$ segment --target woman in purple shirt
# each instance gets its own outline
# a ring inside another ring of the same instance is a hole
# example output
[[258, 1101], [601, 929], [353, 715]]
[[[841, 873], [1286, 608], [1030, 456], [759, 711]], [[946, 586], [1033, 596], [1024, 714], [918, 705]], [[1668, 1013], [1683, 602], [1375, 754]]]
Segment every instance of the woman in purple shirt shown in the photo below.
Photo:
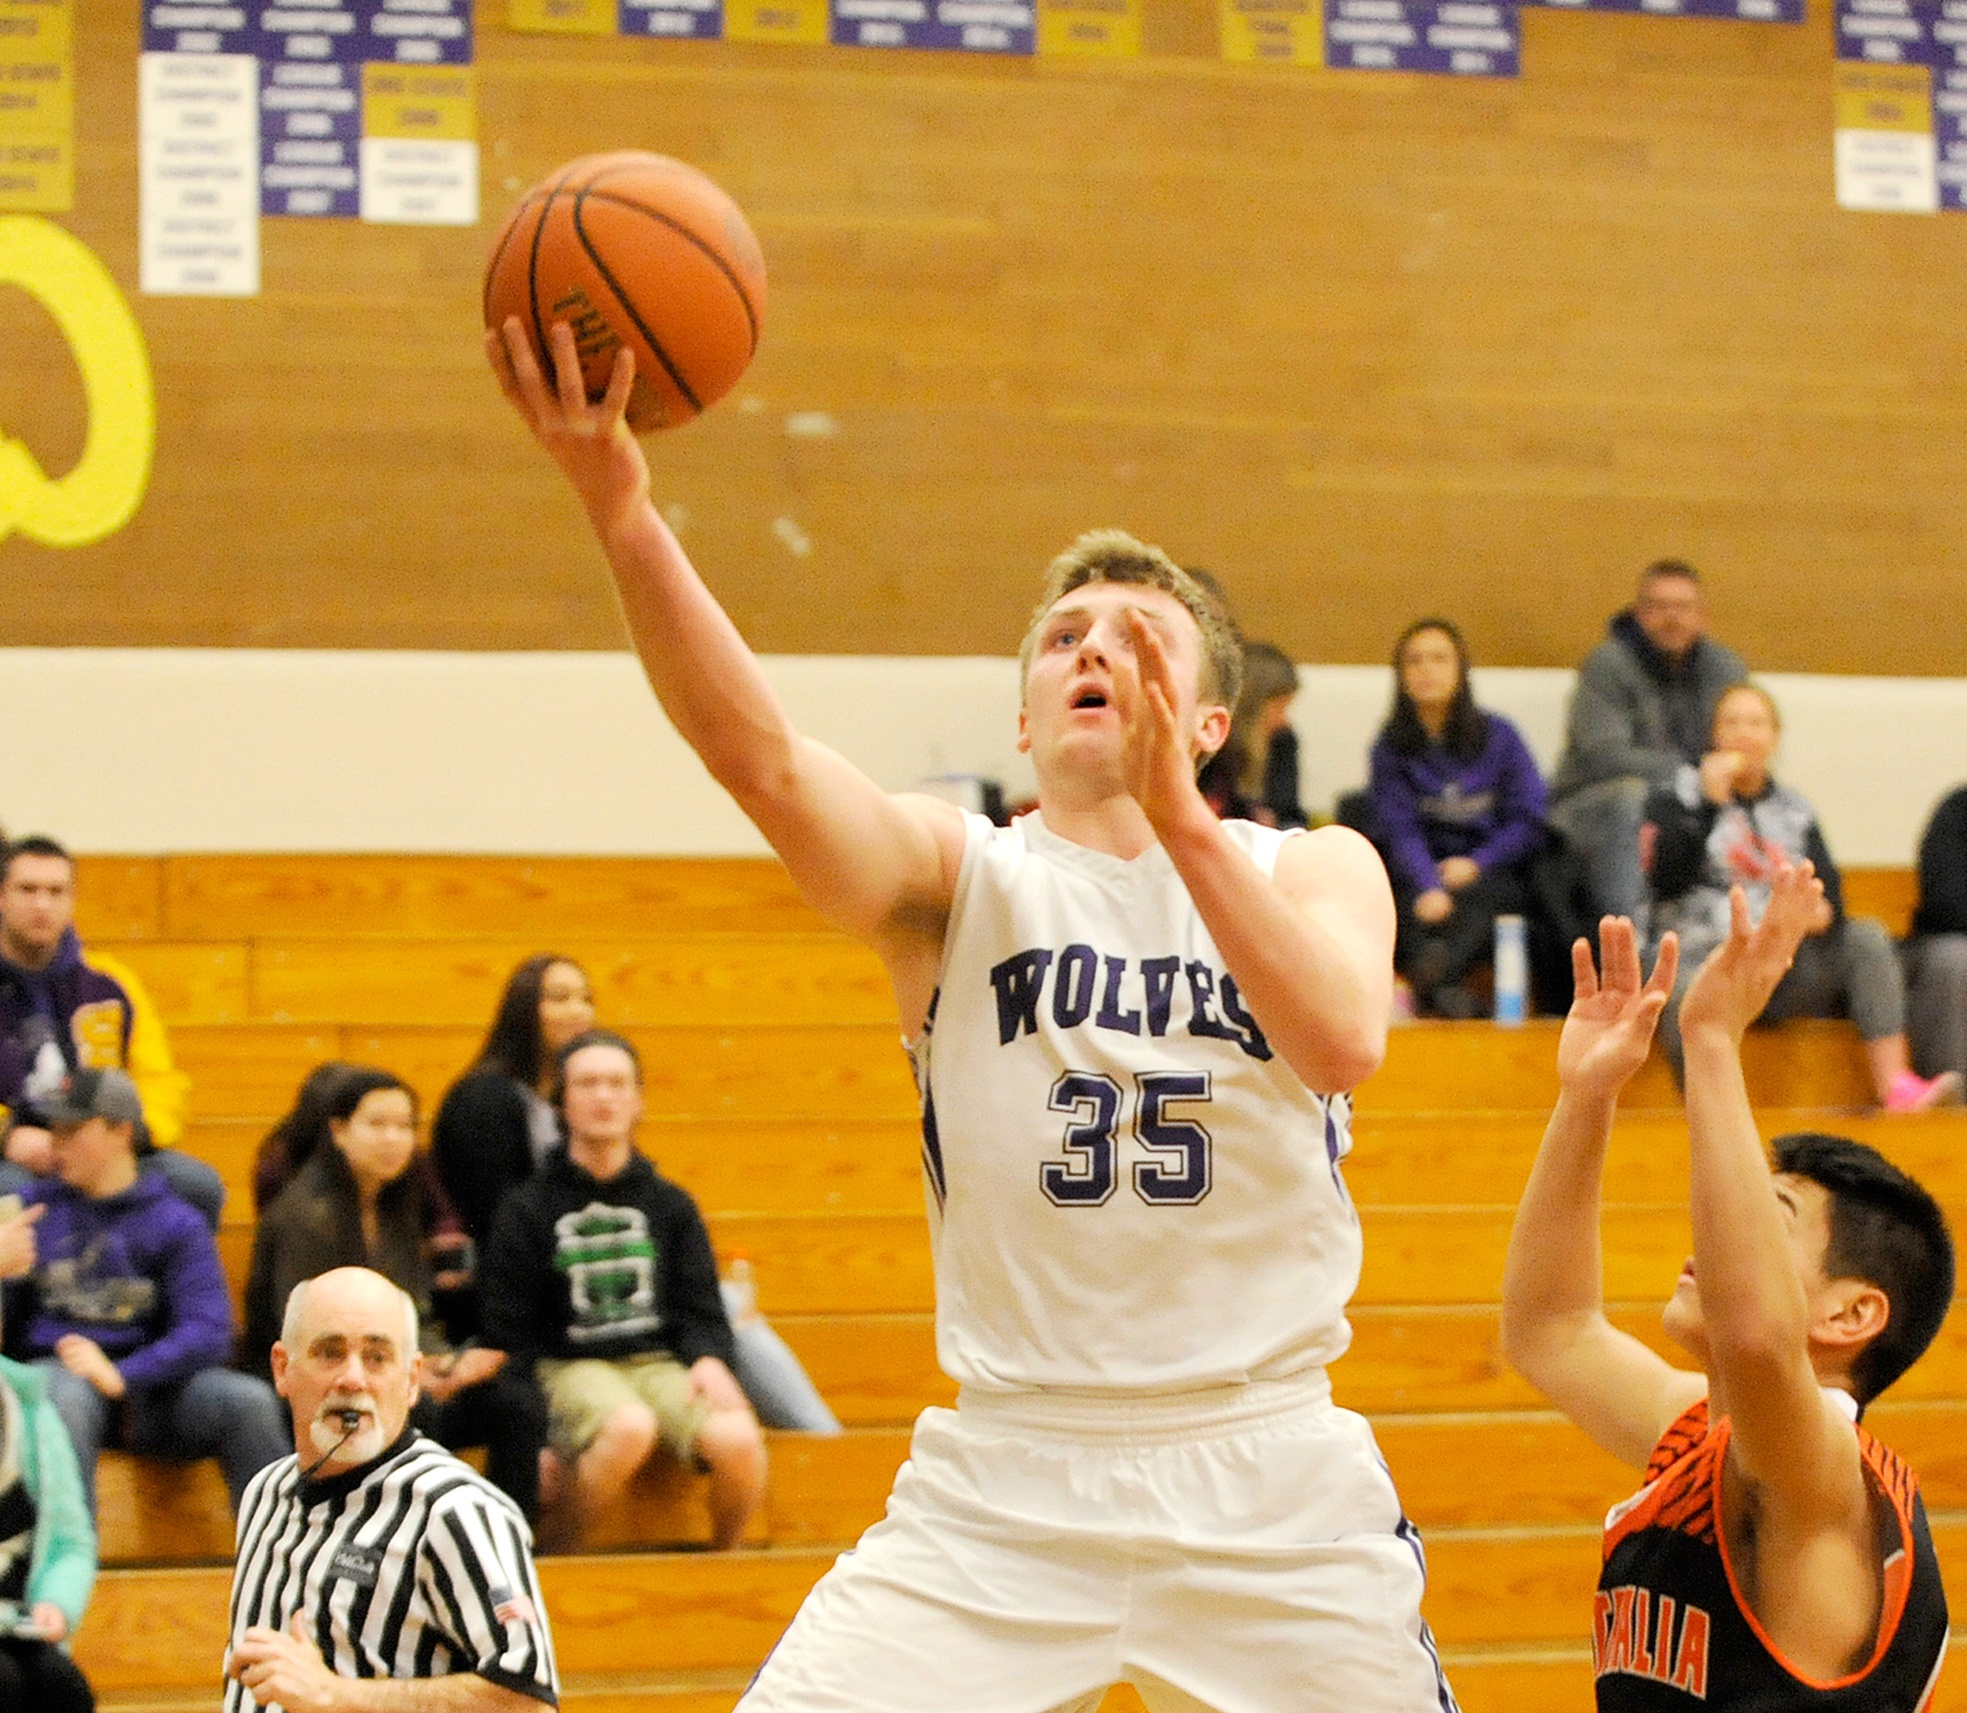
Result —
[[1396, 690], [1393, 708], [1371, 751], [1370, 800], [1378, 821], [1399, 911], [1395, 966], [1414, 991], [1417, 1010], [1426, 1015], [1469, 1018], [1482, 1008], [1467, 979], [1490, 957], [1496, 916], [1523, 912], [1528, 899], [1525, 866], [1542, 841], [1545, 785], [1523, 739], [1511, 722], [1476, 707], [1469, 685], [1467, 647], [1453, 623], [1430, 617], [1408, 627], [1394, 647]]

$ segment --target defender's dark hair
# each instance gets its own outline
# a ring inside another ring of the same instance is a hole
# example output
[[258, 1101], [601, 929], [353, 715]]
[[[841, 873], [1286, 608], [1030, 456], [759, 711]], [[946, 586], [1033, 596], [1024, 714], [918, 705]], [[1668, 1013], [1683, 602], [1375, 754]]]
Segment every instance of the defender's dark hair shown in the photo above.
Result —
[[514, 969], [501, 995], [495, 1015], [473, 1067], [495, 1069], [530, 1088], [538, 1088], [543, 1067], [543, 1041], [539, 1015], [546, 971], [555, 964], [566, 964], [579, 970], [578, 961], [556, 953], [544, 953], [528, 958]]
[[1950, 1307], [1956, 1282], [1953, 1246], [1944, 1215], [1932, 1195], [1871, 1147], [1834, 1135], [1806, 1131], [1778, 1137], [1773, 1145], [1778, 1171], [1817, 1182], [1830, 1193], [1830, 1234], [1823, 1267], [1827, 1278], [1855, 1278], [1878, 1287], [1889, 1301], [1887, 1325], [1852, 1363], [1852, 1391], [1863, 1406], [1902, 1375], [1933, 1341]]
[[40, 834], [31, 834], [9, 843], [0, 843], [0, 884], [4, 884], [10, 875], [13, 861], [19, 856], [37, 856], [57, 858], [74, 867], [74, 860], [70, 852], [52, 837]]
[[1458, 761], [1471, 762], [1480, 757], [1488, 741], [1487, 721], [1475, 704], [1469, 680], [1470, 659], [1465, 641], [1457, 626], [1441, 617], [1426, 617], [1411, 623], [1399, 636], [1393, 648], [1394, 702], [1381, 732], [1395, 752], [1408, 757], [1422, 753], [1433, 742], [1400, 675], [1405, 647], [1420, 634], [1435, 630], [1449, 637], [1457, 658], [1458, 682], [1448, 710], [1441, 743]]

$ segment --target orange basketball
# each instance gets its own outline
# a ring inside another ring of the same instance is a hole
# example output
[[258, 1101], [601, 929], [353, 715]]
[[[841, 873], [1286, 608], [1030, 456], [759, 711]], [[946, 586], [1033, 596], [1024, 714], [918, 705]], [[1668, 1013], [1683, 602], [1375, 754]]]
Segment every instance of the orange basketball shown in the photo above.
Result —
[[590, 399], [603, 396], [620, 346], [634, 351], [635, 377], [626, 419], [638, 434], [679, 425], [692, 419], [736, 385], [757, 349], [766, 301], [766, 273], [758, 242], [735, 202], [707, 176], [681, 161], [646, 152], [623, 151], [582, 157], [561, 168], [528, 192], [506, 222], [491, 250], [484, 286], [484, 319], [495, 330], [515, 314], [527, 329], [536, 353], [545, 354], [551, 325], [564, 319], [572, 326]]

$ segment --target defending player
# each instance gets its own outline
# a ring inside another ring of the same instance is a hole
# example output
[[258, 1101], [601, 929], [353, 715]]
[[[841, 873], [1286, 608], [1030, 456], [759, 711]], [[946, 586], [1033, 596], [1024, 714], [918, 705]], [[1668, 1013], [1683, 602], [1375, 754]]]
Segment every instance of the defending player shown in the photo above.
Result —
[[1694, 1252], [1664, 1313], [1665, 1330], [1706, 1372], [1682, 1371], [1609, 1323], [1602, 1309], [1598, 1231], [1601, 1170], [1619, 1090], [1643, 1062], [1678, 960], [1671, 935], [1644, 987], [1630, 923], [1606, 920], [1602, 982], [1582, 941], [1574, 952], [1577, 993], [1559, 1045], [1560, 1095], [1515, 1223], [1504, 1286], [1504, 1342], [1512, 1362], [1601, 1446], [1647, 1472], [1645, 1488], [1609, 1514], [1592, 1645], [1601, 1713], [1664, 1709], [1810, 1709], [1905, 1713], [1925, 1706], [1947, 1645], [1947, 1609], [1917, 1484], [1906, 1465], [1854, 1423], [1862, 1408], [1916, 1359], [1936, 1333], [1953, 1294], [1952, 1244], [1934, 1200], [1873, 1150], [1846, 1139], [1802, 1134], [1778, 1139], [1773, 1179], [1748, 1103], [1739, 1046], [1820, 910], [1822, 886], [1807, 865], [1781, 871], [1760, 924], [1751, 929], [1743, 890], [1733, 890], [1731, 935], [1700, 970], [1683, 1003]]
[[1059, 563], [1026, 645], [1020, 743], [1033, 757], [1041, 810], [1004, 830], [934, 799], [888, 795], [840, 757], [790, 729], [758, 666], [652, 506], [642, 453], [620, 420], [632, 372], [624, 355], [600, 406], [585, 401], [569, 331], [552, 331], [556, 384], [548, 386], [515, 320], [487, 346], [508, 396], [573, 483], [607, 552], [647, 675], [674, 724], [771, 842], [809, 899], [885, 960], [917, 1070], [937, 1278], [939, 1359], [963, 1387], [958, 1409], [926, 1411], [884, 1519], [820, 1582], [743, 1702], [747, 1712], [1010, 1713], [1094, 1706], [1108, 1683], [1129, 1678], [1157, 1710], [1452, 1710], [1419, 1611], [1423, 1564], [1363, 1420], [1332, 1406], [1323, 1366], [1346, 1348], [1344, 1305], [1358, 1279], [1360, 1234], [1338, 1170], [1349, 1143], [1347, 1091], [1380, 1062], [1390, 995], [1394, 914], [1384, 871], [1366, 843], [1341, 830], [1293, 836], [1214, 818], [1195, 787], [1195, 761], [1224, 741], [1240, 658], [1215, 609], [1164, 556], [1113, 532], [1086, 538]]

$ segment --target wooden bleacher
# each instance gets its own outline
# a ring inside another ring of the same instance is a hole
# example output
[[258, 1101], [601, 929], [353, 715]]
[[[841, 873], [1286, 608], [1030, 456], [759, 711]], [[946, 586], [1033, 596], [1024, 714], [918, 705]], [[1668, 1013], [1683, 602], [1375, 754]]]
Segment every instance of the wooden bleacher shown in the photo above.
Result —
[[[472, 1053], [509, 967], [541, 948], [577, 956], [593, 975], [602, 1017], [637, 1039], [652, 1096], [642, 1142], [704, 1205], [720, 1252], [750, 1255], [764, 1306], [850, 1429], [838, 1440], [773, 1435], [770, 1497], [743, 1552], [663, 1551], [701, 1543], [709, 1532], [697, 1483], [676, 1473], [648, 1477], [594, 1554], [542, 1566], [570, 1706], [582, 1712], [726, 1713], [806, 1588], [880, 1510], [916, 1411], [952, 1393], [935, 1367], [911, 1088], [879, 967], [802, 907], [776, 865], [748, 862], [312, 857], [86, 858], [79, 883], [85, 937], [126, 959], [148, 983], [194, 1083], [190, 1146], [221, 1167], [232, 1193], [222, 1247], [236, 1285], [249, 1249], [251, 1151], [311, 1065], [330, 1056], [380, 1063], [405, 1074], [430, 1108]], [[1510, 1218], [1554, 1090], [1554, 1024], [1426, 1024], [1395, 1032], [1385, 1068], [1362, 1091], [1350, 1181], [1368, 1236], [1353, 1350], [1334, 1372], [1339, 1400], [1370, 1415], [1430, 1555], [1429, 1612], [1464, 1708], [1531, 1713], [1589, 1705], [1587, 1630], [1599, 1518], [1631, 1482], [1511, 1373], [1498, 1350], [1496, 1299]], [[230, 1528], [215, 1466], [178, 1469], [109, 1456], [100, 1474], [105, 1571], [76, 1646], [108, 1708], [209, 1708], [223, 1633]], [[1889, 1149], [1961, 1214], [1967, 1207], [1967, 1117], [1852, 1118], [1868, 1090], [1855, 1037], [1845, 1025], [1802, 1024], [1750, 1038], [1749, 1075], [1768, 1132], [1829, 1122]], [[1656, 1064], [1637, 1083], [1608, 1165], [1607, 1284], [1621, 1323], [1656, 1341], [1659, 1305], [1687, 1248], [1685, 1147], [1670, 1079]], [[1958, 1318], [1873, 1421], [1921, 1470], [1949, 1572], [1967, 1549], [1967, 1322]], [[1897, 870], [1849, 875], [1851, 904], [1903, 927], [1911, 887]], [[1139, 1705], [1116, 1691], [1110, 1713]]]

